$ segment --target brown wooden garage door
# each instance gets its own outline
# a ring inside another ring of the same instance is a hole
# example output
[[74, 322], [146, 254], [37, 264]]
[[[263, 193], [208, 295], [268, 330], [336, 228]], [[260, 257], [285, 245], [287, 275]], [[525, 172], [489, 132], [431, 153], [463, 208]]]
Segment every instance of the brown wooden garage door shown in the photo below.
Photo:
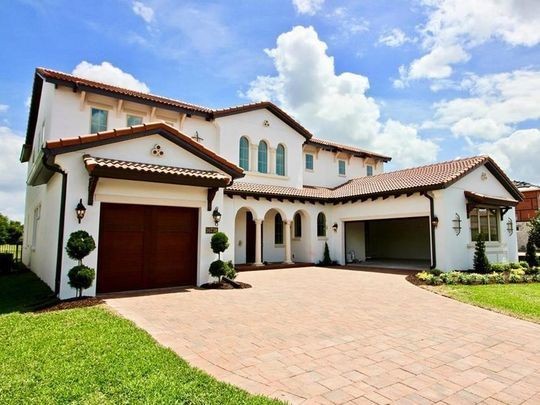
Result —
[[198, 225], [198, 209], [189, 208], [101, 203], [101, 210], [97, 278], [97, 291], [101, 293], [188, 285], [196, 284]]

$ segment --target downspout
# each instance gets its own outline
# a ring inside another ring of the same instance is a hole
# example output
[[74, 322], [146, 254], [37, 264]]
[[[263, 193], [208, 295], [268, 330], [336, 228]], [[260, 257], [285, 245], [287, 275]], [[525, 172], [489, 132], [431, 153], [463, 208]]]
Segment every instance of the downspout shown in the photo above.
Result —
[[59, 166], [52, 164], [52, 165], [48, 163], [48, 157], [46, 153], [43, 157], [43, 163], [46, 168], [56, 173], [62, 174], [62, 182], [60, 206], [60, 212], [58, 228], [57, 259], [56, 260], [55, 284], [54, 291], [55, 295], [58, 296], [60, 292], [61, 276], [62, 267], [63, 247], [64, 226], [65, 218], [66, 195], [67, 187], [67, 173], [62, 170]]
[[436, 258], [436, 249], [435, 232], [435, 228], [433, 224], [433, 221], [435, 217], [434, 208], [434, 201], [433, 197], [426, 192], [422, 193], [422, 195], [429, 199], [430, 205], [430, 219], [431, 241], [431, 262], [430, 269], [436, 268], [437, 261]]

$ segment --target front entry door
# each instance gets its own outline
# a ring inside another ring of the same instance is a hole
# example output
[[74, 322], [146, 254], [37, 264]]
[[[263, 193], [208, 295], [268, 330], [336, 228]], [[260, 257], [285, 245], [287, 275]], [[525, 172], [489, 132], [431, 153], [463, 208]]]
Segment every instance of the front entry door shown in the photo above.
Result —
[[255, 241], [256, 225], [251, 212], [247, 210], [246, 215], [246, 244], [245, 242], [246, 250], [246, 263], [255, 263]]

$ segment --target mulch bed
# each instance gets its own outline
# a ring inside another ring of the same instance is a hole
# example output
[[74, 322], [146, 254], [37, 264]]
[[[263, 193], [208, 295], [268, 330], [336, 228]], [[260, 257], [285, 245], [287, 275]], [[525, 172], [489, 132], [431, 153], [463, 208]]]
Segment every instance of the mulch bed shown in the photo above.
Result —
[[410, 274], [406, 276], [406, 280], [412, 284], [417, 286], [426, 285], [423, 281], [417, 278], [415, 274]]
[[60, 301], [48, 304], [40, 308], [36, 308], [35, 312], [40, 313], [57, 311], [69, 309], [90, 307], [102, 304], [105, 302], [100, 298], [94, 297], [82, 297], [80, 298], [74, 298]]
[[200, 288], [205, 289], [244, 289], [253, 287], [249, 284], [238, 281], [229, 282], [225, 281], [220, 281], [222, 282], [218, 282], [206, 283], [200, 286]]

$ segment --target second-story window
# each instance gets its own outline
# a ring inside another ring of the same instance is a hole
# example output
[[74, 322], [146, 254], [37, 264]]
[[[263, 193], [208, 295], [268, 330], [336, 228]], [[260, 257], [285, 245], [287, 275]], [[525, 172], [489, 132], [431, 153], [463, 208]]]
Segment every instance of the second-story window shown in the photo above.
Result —
[[338, 174], [341, 176], [345, 176], [346, 174], [346, 164], [345, 160], [338, 160]]
[[239, 149], [239, 166], [246, 171], [249, 170], [249, 142], [247, 138], [246, 137], [242, 137], [240, 138]]
[[373, 176], [373, 167], [372, 165], [368, 165], [366, 168], [367, 177], [368, 176]]
[[95, 108], [91, 108], [91, 128], [89, 132], [94, 133], [107, 130], [108, 111], [106, 110]]
[[265, 141], [260, 141], [258, 147], [258, 172], [263, 173], [267, 173], [268, 171], [268, 147]]
[[281, 144], [279, 144], [276, 150], [276, 174], [281, 176], [285, 176], [285, 147]]
[[314, 158], [313, 154], [305, 154], [305, 169], [311, 171], [313, 171], [314, 165]]
[[127, 126], [133, 126], [142, 124], [143, 120], [141, 116], [129, 115], [127, 115]]

